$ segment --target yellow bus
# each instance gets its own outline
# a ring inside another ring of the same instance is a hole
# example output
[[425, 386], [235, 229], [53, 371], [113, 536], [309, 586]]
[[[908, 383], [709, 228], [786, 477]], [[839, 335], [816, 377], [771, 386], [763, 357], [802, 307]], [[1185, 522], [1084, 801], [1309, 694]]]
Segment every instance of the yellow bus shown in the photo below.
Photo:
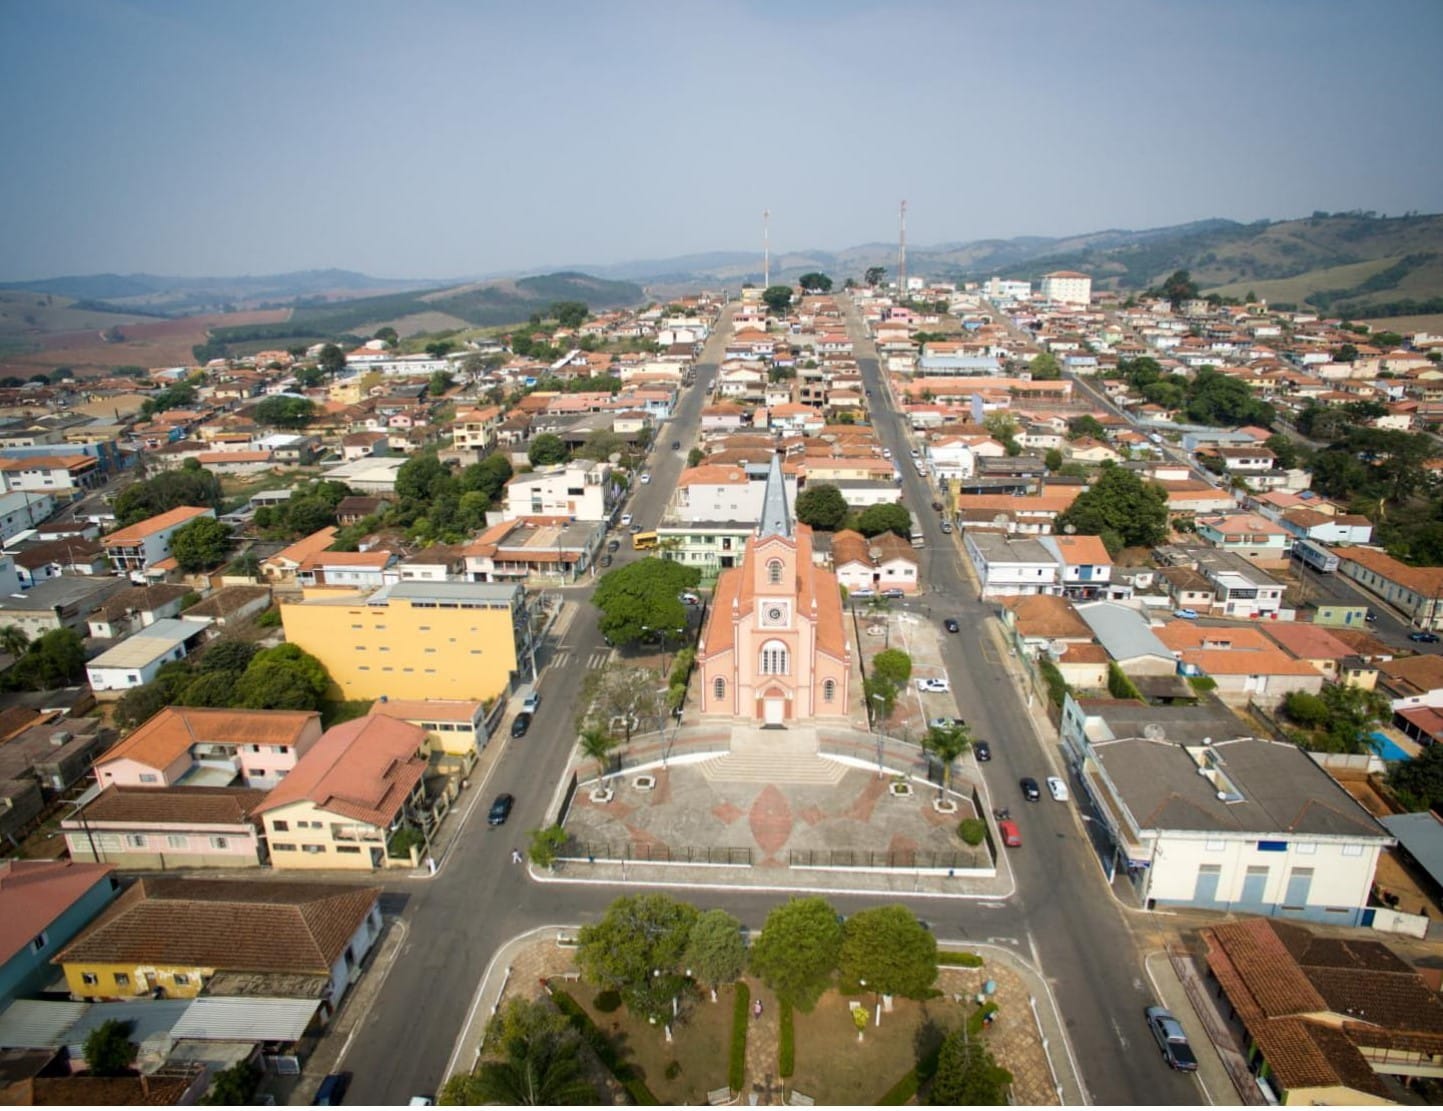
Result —
[[650, 532], [642, 532], [634, 534], [632, 538], [632, 545], [635, 550], [650, 550], [656, 548], [658, 543], [658, 534], [654, 531]]

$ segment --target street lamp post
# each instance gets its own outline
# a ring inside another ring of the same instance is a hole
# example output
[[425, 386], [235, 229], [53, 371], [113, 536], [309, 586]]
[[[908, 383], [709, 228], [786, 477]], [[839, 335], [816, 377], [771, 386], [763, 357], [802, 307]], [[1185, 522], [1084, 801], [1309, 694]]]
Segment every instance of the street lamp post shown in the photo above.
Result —
[[885, 704], [885, 698], [879, 694], [873, 693], [871, 697], [873, 701], [879, 703], [878, 707], [873, 713], [873, 722], [876, 735], [876, 743], [877, 773], [880, 780], [884, 775], [882, 722], [882, 713], [881, 704]]

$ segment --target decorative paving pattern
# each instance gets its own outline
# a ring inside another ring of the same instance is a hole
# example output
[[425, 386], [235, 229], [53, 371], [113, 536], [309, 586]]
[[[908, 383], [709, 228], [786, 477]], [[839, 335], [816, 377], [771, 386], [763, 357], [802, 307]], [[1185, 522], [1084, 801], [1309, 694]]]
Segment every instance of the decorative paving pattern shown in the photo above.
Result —
[[768, 857], [774, 857], [790, 838], [794, 822], [790, 806], [786, 798], [775, 785], [769, 785], [756, 797], [749, 814], [749, 826], [757, 847]]
[[745, 815], [745, 811], [735, 804], [728, 800], [722, 802], [711, 808], [711, 813], [725, 825], [730, 826]]

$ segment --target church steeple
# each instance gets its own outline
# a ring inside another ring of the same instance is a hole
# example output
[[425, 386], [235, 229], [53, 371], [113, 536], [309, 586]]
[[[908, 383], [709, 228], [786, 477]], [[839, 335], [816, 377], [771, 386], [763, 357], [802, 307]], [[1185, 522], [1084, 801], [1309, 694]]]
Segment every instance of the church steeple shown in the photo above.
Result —
[[773, 453], [766, 481], [761, 518], [757, 534], [759, 538], [775, 535], [790, 539], [793, 534], [792, 522], [787, 503], [786, 492], [781, 463], [782, 457], [780, 453]]

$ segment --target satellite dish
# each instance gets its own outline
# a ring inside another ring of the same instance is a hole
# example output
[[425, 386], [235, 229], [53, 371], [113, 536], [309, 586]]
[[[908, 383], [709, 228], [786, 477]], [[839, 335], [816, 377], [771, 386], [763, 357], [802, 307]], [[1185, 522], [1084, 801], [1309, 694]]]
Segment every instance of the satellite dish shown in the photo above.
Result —
[[1046, 650], [1049, 657], [1054, 660], [1059, 660], [1066, 652], [1068, 647], [1066, 643], [1059, 640], [1053, 640], [1047, 645]]
[[1142, 732], [1144, 737], [1150, 740], [1161, 740], [1165, 738], [1165, 731], [1163, 726], [1158, 723], [1148, 723], [1143, 728]]

